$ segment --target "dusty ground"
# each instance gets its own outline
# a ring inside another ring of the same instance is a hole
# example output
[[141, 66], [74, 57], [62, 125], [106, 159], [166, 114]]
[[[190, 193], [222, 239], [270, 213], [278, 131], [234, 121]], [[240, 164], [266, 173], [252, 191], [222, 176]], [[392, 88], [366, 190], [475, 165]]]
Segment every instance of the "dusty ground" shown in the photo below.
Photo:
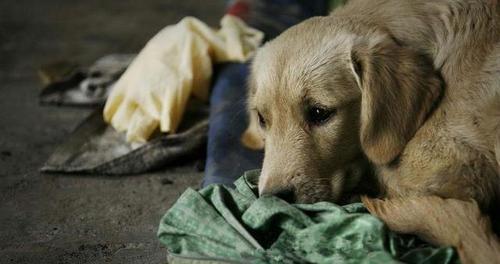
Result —
[[193, 165], [167, 169], [166, 171], [136, 176], [120, 177], [51, 175], [38, 173], [38, 169], [54, 149], [90, 111], [89, 109], [48, 107], [37, 105], [38, 80], [36, 74], [36, 66], [58, 58], [71, 58], [86, 64], [105, 54], [120, 52], [137, 52], [148, 38], [164, 26], [175, 22], [187, 15], [194, 15], [215, 26], [223, 11], [223, 1], [186, 0], [182, 1], [164, 0], [135, 1], [131, 0], [111, 1], [96, 0], [76, 1], [52, 0], [36, 1], [18, 0], [14, 1], [0, 1], [0, 263], [164, 263], [166, 252], [158, 243], [155, 235], [160, 217], [187, 186], [199, 186], [202, 174], [196, 171]]

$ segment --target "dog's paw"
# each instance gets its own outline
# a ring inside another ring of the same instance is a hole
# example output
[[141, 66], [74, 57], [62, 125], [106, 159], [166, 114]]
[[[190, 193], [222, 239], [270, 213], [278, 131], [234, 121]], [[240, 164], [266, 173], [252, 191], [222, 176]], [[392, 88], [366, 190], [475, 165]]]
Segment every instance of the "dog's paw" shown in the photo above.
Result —
[[470, 201], [464, 201], [453, 199], [445, 199], [435, 196], [423, 196], [421, 197], [397, 198], [382, 200], [362, 197], [362, 200], [369, 212], [383, 220], [391, 230], [402, 233], [416, 234], [428, 242], [439, 245], [458, 245], [460, 241], [460, 235], [463, 229], [484, 222], [476, 202]]
[[241, 139], [241, 143], [246, 147], [253, 150], [262, 150], [264, 147], [264, 142], [260, 135], [252, 128], [250, 127], [242, 134]]
[[401, 233], [414, 233], [418, 232], [422, 224], [415, 220], [415, 216], [419, 213], [414, 210], [410, 209], [410, 201], [405, 199], [384, 199], [386, 200], [369, 198], [365, 196], [361, 197], [363, 203], [370, 213], [375, 216], [381, 219], [392, 230]]

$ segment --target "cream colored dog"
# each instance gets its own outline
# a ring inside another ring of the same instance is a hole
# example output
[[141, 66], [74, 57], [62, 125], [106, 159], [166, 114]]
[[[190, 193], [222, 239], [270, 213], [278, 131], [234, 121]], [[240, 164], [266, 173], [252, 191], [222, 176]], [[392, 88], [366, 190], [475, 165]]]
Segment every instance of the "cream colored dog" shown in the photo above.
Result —
[[259, 50], [253, 62], [249, 93], [250, 126], [242, 140], [254, 148], [265, 147], [265, 156], [259, 186], [260, 194], [274, 194], [296, 202], [339, 201], [356, 186], [367, 185], [362, 177], [368, 160], [374, 170], [382, 197], [393, 198], [436, 195], [443, 198], [474, 199], [484, 211], [498, 203], [500, 192], [500, 8], [496, 0], [352, 0], [345, 6], [337, 9], [330, 16], [312, 18], [291, 28]]

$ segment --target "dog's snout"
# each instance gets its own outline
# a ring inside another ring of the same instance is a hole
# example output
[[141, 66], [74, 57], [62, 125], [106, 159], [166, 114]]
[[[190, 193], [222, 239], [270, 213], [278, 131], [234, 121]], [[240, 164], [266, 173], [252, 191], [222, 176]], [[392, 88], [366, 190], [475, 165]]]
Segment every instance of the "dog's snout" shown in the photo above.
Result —
[[290, 203], [294, 203], [296, 200], [296, 196], [294, 190], [291, 188], [276, 188], [274, 189], [265, 189], [261, 194], [261, 196], [275, 196]]

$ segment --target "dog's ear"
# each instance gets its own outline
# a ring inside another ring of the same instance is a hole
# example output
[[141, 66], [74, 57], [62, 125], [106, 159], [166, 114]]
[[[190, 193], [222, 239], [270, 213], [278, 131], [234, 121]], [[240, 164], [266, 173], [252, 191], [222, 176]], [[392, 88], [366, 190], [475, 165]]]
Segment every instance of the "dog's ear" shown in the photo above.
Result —
[[407, 143], [411, 139], [430, 113], [440, 97], [442, 90], [442, 82], [440, 77], [434, 69], [431, 61], [426, 57], [409, 48], [401, 46], [389, 38], [385, 38], [370, 42], [361, 42], [355, 43], [351, 51], [350, 66], [357, 84], [361, 90], [362, 97], [361, 108], [361, 122], [360, 137], [362, 148], [371, 161], [378, 165], [387, 164], [396, 159], [403, 150]]

